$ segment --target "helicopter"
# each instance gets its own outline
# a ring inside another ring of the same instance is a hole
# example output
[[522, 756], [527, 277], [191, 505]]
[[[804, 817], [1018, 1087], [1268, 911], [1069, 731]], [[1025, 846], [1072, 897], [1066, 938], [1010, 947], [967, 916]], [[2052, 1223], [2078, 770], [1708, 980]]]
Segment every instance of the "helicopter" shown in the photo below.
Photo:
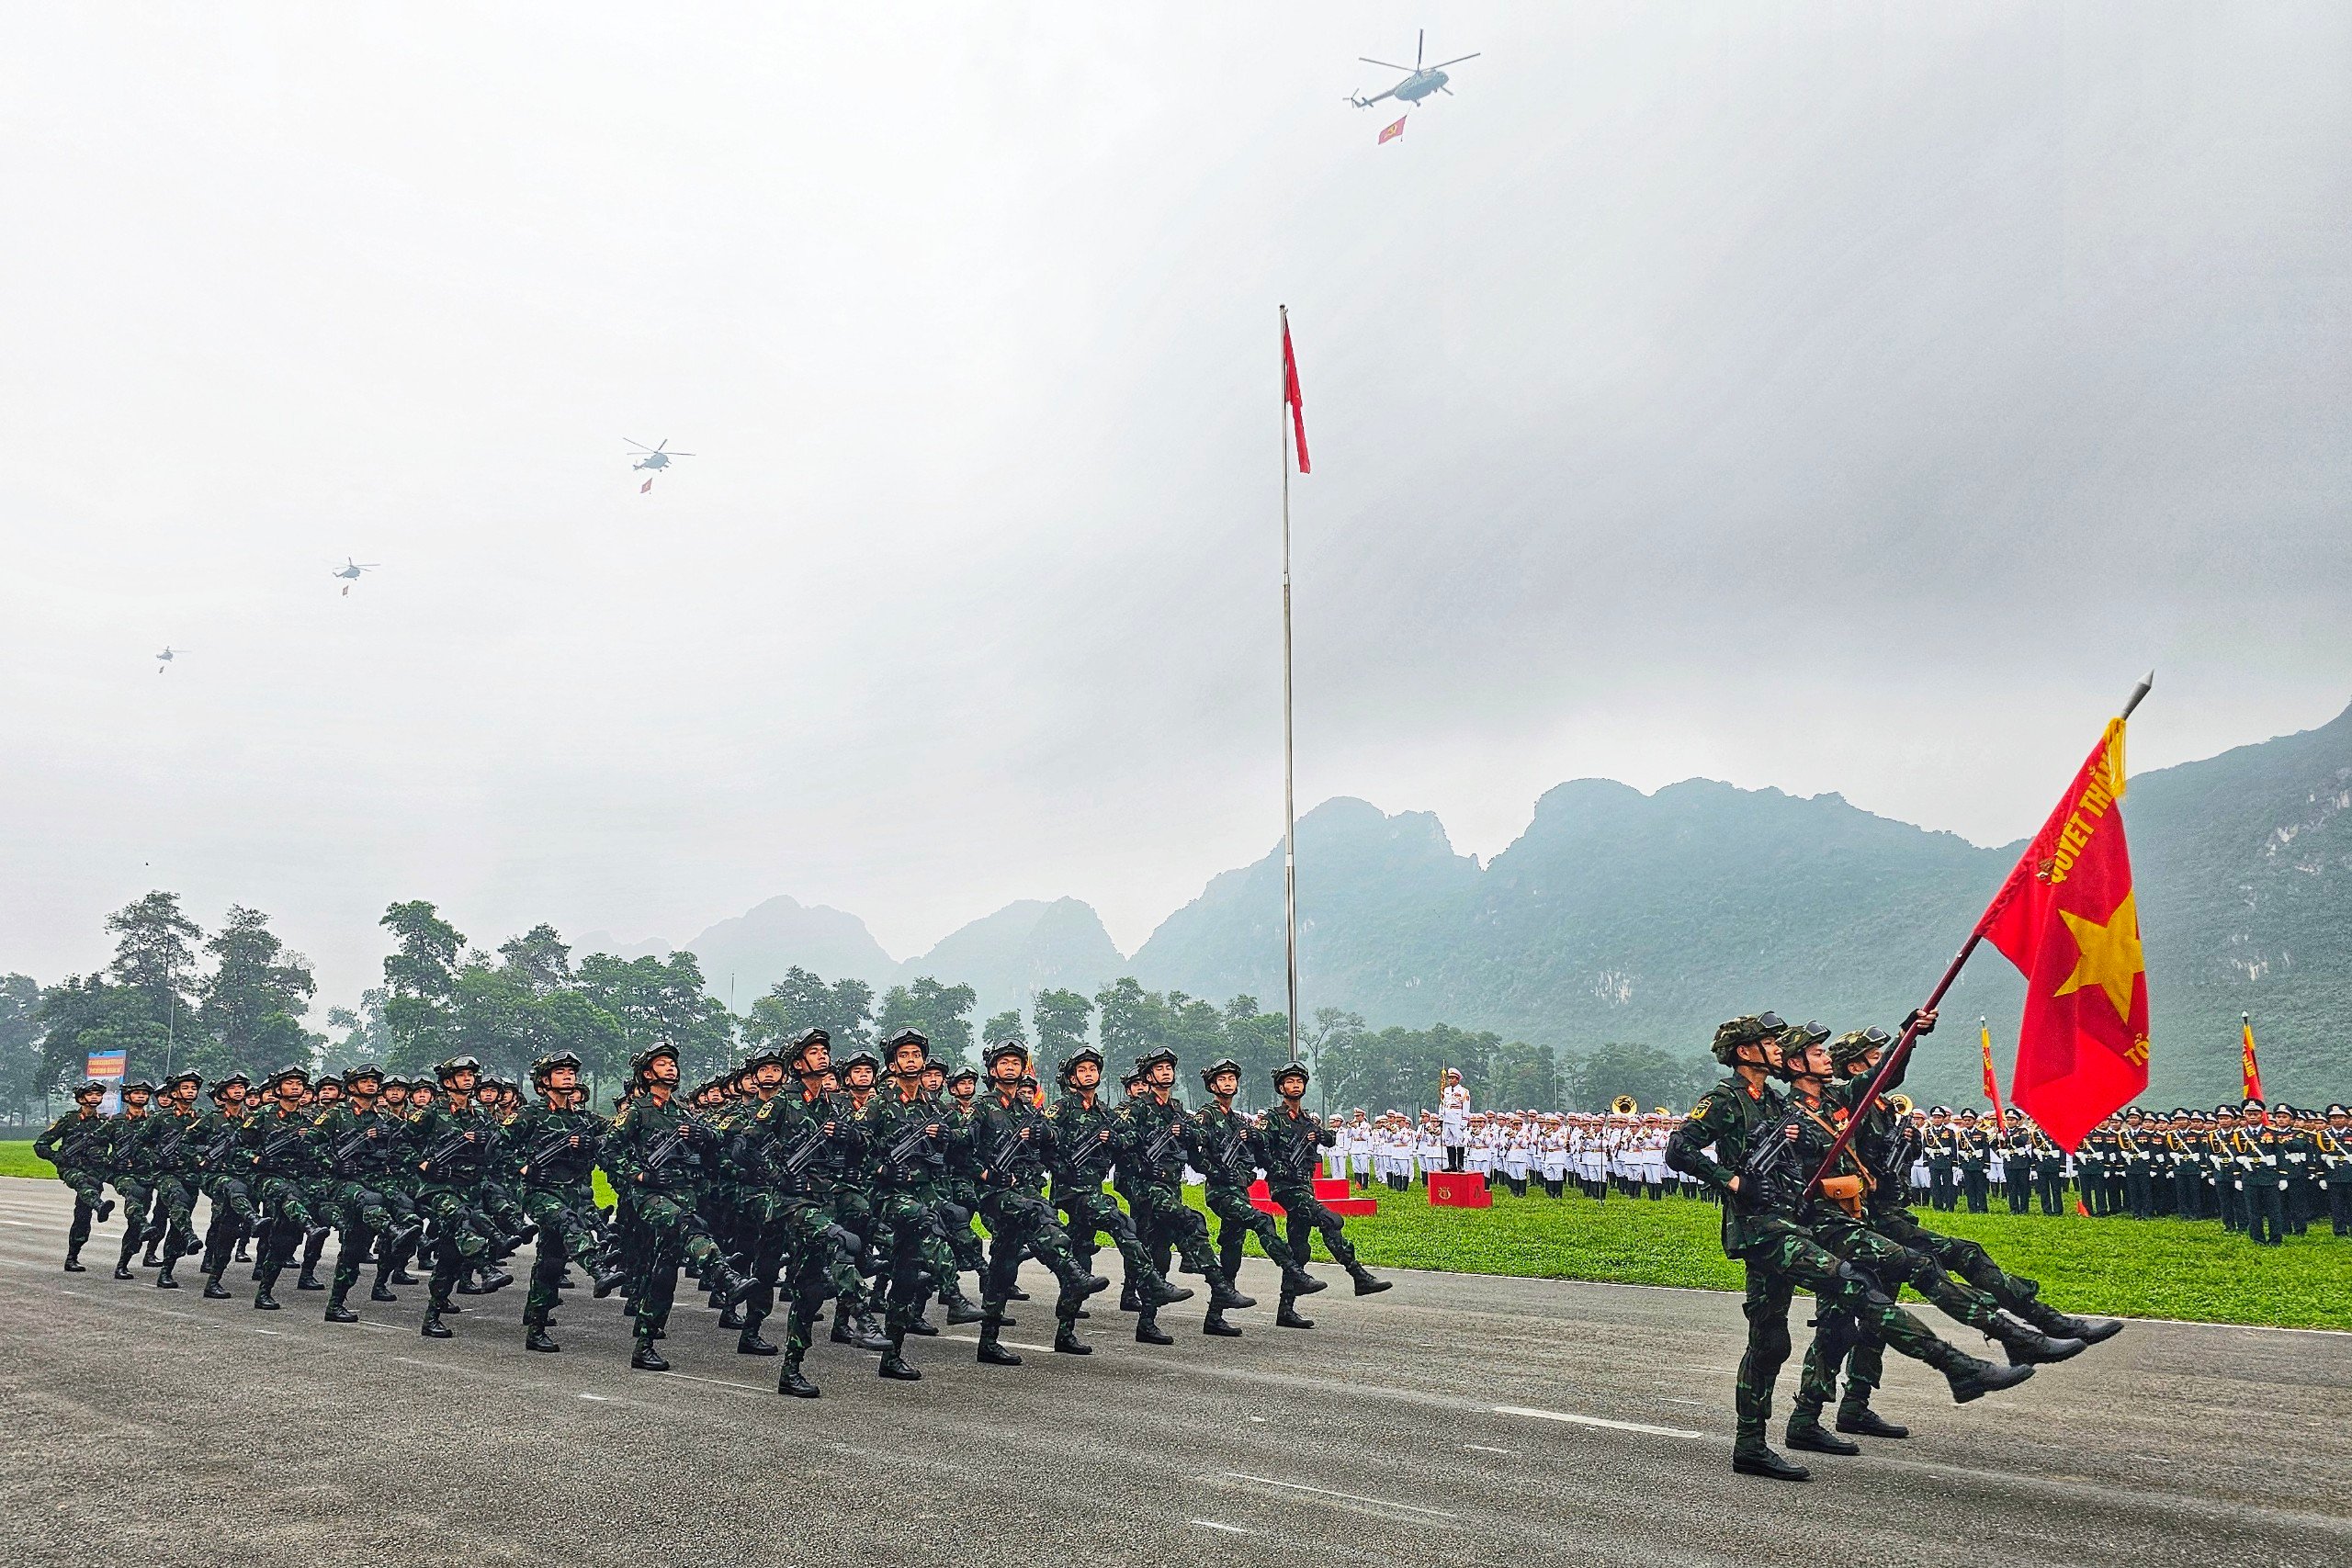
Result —
[[1352, 93], [1347, 100], [1355, 107], [1367, 107], [1391, 97], [1408, 104], [1417, 104], [1426, 97], [1442, 91], [1453, 96], [1443, 67], [1478, 57], [1480, 51], [1430, 66], [1421, 63], [1425, 49], [1425, 28], [1417, 33], [1416, 65], [1408, 68], [1363, 57], [1359, 60], [1388, 69], [1409, 72], [1404, 81], [1368, 98]]
[[349, 582], [357, 581], [365, 571], [379, 569], [381, 563], [356, 563], [355, 558], [347, 557], [345, 567], [334, 570], [331, 574], [334, 578], [348, 580], [341, 592], [346, 596], [350, 591]]
[[167, 644], [155, 657], [158, 661], [157, 674], [164, 673], [164, 667], [175, 658], [175, 649]]
[[643, 455], [632, 465], [634, 469], [662, 470], [667, 468], [674, 458], [691, 457], [695, 454], [685, 452], [671, 453], [666, 451], [666, 439], [659, 446], [649, 447], [630, 438], [625, 438], [628, 445]]

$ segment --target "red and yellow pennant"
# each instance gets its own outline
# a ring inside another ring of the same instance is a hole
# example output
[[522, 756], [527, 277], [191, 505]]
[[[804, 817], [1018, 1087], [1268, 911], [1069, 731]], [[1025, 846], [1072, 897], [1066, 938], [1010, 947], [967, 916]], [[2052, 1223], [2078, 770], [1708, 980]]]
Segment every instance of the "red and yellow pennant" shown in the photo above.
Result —
[[2250, 1015], [2242, 1015], [2242, 1055], [2243, 1098], [2248, 1100], [2264, 1100], [2256, 1055], [2256, 1039], [2250, 1024]]

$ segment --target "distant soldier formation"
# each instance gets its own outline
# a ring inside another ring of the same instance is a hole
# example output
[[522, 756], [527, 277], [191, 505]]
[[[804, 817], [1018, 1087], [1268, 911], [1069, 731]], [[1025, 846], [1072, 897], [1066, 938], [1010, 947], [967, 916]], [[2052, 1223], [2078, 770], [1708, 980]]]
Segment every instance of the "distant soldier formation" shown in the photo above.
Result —
[[[981, 1075], [934, 1061], [926, 1036], [911, 1029], [834, 1063], [827, 1031], [812, 1030], [689, 1090], [668, 1045], [639, 1055], [610, 1116], [589, 1108], [578, 1057], [556, 1054], [532, 1065], [533, 1100], [462, 1055], [413, 1080], [363, 1065], [326, 1077], [289, 1066], [254, 1084], [240, 1074], [207, 1087], [194, 1072], [122, 1087], [123, 1114], [99, 1114], [107, 1085], [85, 1081], [74, 1109], [35, 1141], [75, 1197], [63, 1268], [79, 1273], [94, 1226], [121, 1216], [112, 1277], [174, 1290], [193, 1258], [205, 1300], [228, 1300], [230, 1269], [244, 1265], [254, 1309], [275, 1312], [289, 1268], [298, 1292], [322, 1292], [329, 1323], [401, 1300], [393, 1287], [424, 1285], [421, 1335], [449, 1338], [465, 1298], [514, 1284], [505, 1263], [531, 1247], [522, 1322], [526, 1349], [550, 1354], [566, 1291], [616, 1297], [632, 1332], [631, 1367], [660, 1372], [683, 1271], [743, 1356], [780, 1356], [779, 1393], [817, 1398], [805, 1359], [830, 1306], [830, 1340], [877, 1357], [882, 1379], [919, 1381], [908, 1345], [949, 1325], [978, 1324], [979, 1362], [1015, 1367], [1022, 1358], [1003, 1343], [1024, 1259], [1041, 1262], [1056, 1280], [1054, 1352], [1085, 1356], [1088, 1303], [1113, 1284], [1092, 1263], [1106, 1238], [1121, 1258], [1120, 1305], [1142, 1346], [1171, 1345], [1160, 1313], [1194, 1296], [1170, 1271], [1197, 1275], [1207, 1289], [1204, 1334], [1239, 1336], [1228, 1314], [1259, 1304], [1236, 1286], [1246, 1238], [1254, 1236], [1281, 1276], [1277, 1326], [1312, 1328], [1298, 1302], [1328, 1286], [1308, 1269], [1316, 1236], [1363, 1296], [1390, 1288], [1358, 1261], [1340, 1217], [1316, 1200], [1312, 1180], [1337, 1135], [1302, 1104], [1310, 1074], [1297, 1064], [1274, 1070], [1275, 1109], [1253, 1117], [1235, 1110], [1242, 1069], [1227, 1059], [1202, 1071], [1208, 1104], [1189, 1111], [1174, 1092], [1177, 1058], [1165, 1050], [1139, 1056], [1116, 1102], [1103, 1093], [1103, 1056], [1087, 1047], [1058, 1064], [1059, 1098], [1047, 1106], [1022, 1044], [989, 1045]], [[1203, 1173], [1216, 1232], [1182, 1191], [1187, 1172]], [[1281, 1220], [1250, 1198], [1261, 1171]], [[762, 1331], [783, 1310], [782, 1345]]]
[[[2325, 1224], [2335, 1236], [2352, 1236], [2352, 1113], [2340, 1102], [2317, 1111], [2250, 1100], [2205, 1111], [2126, 1109], [2096, 1126], [2070, 1156], [2018, 1109], [1914, 1107], [1897, 1095], [1894, 1107], [1903, 1145], [1893, 1167], [1913, 1206], [1946, 1212], [2070, 1214], [2215, 1222], [2261, 1246]], [[1403, 1192], [1435, 1170], [1483, 1174], [1515, 1195], [1716, 1198], [1695, 1172], [1671, 1164], [1666, 1149], [1681, 1116], [1634, 1111], [1628, 1103], [1609, 1113], [1527, 1111], [1464, 1114], [1454, 1144], [1440, 1114], [1355, 1111], [1331, 1123], [1337, 1141], [1325, 1160], [1332, 1175]]]

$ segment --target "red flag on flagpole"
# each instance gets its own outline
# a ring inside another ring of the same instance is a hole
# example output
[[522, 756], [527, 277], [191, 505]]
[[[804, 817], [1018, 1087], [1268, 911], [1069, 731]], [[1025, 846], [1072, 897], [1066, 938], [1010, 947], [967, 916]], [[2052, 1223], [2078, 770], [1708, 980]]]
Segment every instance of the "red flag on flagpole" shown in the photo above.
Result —
[[2243, 1098], [2249, 1100], [2264, 1100], [2256, 1056], [2255, 1037], [2251, 1029], [2250, 1015], [2242, 1015], [2242, 1057]]
[[1401, 138], [1406, 125], [1406, 118], [1401, 117], [1398, 120], [1384, 129], [1380, 133], [1376, 144], [1385, 144], [1393, 140]]
[[1282, 319], [1283, 365], [1285, 381], [1284, 400], [1292, 414], [1297, 469], [1302, 475], [1311, 471], [1303, 418], [1303, 400], [1294, 350], [1285, 310]]
[[1976, 929], [2026, 976], [2027, 989], [2011, 1096], [2058, 1145], [2071, 1153], [2093, 1126], [2143, 1090], [2148, 1083], [2149, 1003], [2131, 865], [2120, 806], [2126, 785], [2123, 761], [2124, 719], [2113, 719], [2052, 813], [2025, 852]]

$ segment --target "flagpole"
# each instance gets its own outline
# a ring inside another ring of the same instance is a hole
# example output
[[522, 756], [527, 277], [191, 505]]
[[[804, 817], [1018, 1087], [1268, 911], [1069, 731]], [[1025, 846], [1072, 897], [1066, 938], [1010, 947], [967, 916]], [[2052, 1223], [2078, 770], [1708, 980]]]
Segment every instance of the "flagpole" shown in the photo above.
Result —
[[1282, 341], [1285, 347], [1282, 367], [1282, 535], [1283, 689], [1285, 821], [1283, 891], [1285, 921], [1288, 1038], [1288, 1060], [1295, 1065], [1299, 1059], [1299, 998], [1295, 894], [1295, 831], [1290, 491], [1291, 435], [1290, 378], [1286, 305], [1278, 307]]

